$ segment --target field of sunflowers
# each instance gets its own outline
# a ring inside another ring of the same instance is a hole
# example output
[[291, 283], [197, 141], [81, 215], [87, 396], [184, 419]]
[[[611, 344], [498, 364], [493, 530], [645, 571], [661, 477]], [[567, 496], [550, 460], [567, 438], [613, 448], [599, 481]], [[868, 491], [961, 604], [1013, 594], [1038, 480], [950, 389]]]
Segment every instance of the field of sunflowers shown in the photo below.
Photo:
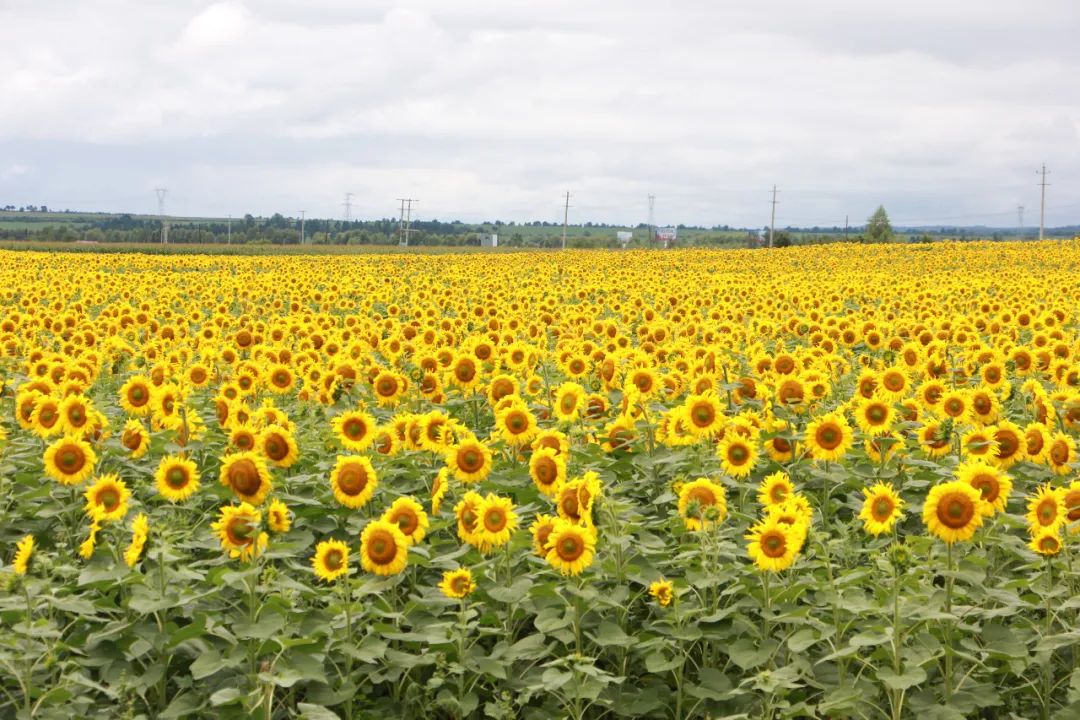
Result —
[[794, 248], [782, 250], [252, 257], [168, 256], [0, 252], [0, 717], [37, 718], [829, 718], [1080, 718], [1080, 571], [1072, 568], [1080, 517], [1077, 440], [1080, 429], [1080, 240], [1063, 243], [1000, 243]]

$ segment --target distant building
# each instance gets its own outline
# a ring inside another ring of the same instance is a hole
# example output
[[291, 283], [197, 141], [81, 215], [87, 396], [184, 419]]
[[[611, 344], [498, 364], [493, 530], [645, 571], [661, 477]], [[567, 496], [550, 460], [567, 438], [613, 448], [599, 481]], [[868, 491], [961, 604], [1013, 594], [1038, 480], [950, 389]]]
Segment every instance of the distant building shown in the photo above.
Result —
[[632, 241], [633, 235], [632, 231], [616, 231], [616, 238], [620, 245], [624, 248]]
[[481, 238], [481, 246], [483, 247], [498, 248], [498, 234], [482, 235]]

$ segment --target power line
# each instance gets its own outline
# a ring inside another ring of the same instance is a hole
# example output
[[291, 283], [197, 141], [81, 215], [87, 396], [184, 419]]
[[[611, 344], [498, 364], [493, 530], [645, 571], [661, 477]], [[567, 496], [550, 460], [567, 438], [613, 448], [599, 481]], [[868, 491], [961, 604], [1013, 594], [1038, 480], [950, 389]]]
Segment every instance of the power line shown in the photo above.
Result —
[[164, 187], [155, 188], [158, 201], [158, 214], [161, 219], [161, 243], [167, 244], [168, 240], [168, 223], [165, 217], [165, 201], [168, 189]]
[[567, 231], [568, 217], [569, 201], [571, 194], [568, 190], [565, 195], [564, 215], [564, 219], [562, 241], [562, 249], [566, 250]]
[[399, 226], [399, 246], [407, 246], [409, 235], [412, 231], [410, 227], [411, 225], [411, 209], [412, 203], [420, 201], [412, 198], [398, 198], [401, 204]]
[[776, 196], [778, 191], [776, 186], [774, 183], [772, 190], [772, 199], [771, 203], [772, 207], [772, 212], [769, 233], [769, 246], [771, 249], [774, 245], [774, 232], [775, 224], [776, 206], [778, 202]]
[[347, 191], [345, 194], [345, 200], [343, 204], [344, 208], [344, 218], [347, 223], [351, 220], [351, 207], [352, 203], [351, 201], [355, 194]]
[[1041, 242], [1044, 238], [1045, 214], [1045, 197], [1047, 184], [1046, 181], [1046, 176], [1048, 172], [1046, 169], [1045, 163], [1043, 163], [1040, 171], [1035, 171], [1039, 174], [1041, 174], [1041, 181], [1039, 184], [1041, 188], [1040, 222], [1039, 239]]

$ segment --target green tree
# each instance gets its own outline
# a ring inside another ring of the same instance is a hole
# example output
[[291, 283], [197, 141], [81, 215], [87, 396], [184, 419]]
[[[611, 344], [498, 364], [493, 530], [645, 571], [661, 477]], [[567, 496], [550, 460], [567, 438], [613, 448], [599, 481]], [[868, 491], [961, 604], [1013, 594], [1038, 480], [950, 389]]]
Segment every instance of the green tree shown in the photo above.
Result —
[[867, 222], [866, 234], [869, 242], [891, 242], [894, 238], [894, 233], [887, 213], [883, 205], [880, 205], [870, 217]]

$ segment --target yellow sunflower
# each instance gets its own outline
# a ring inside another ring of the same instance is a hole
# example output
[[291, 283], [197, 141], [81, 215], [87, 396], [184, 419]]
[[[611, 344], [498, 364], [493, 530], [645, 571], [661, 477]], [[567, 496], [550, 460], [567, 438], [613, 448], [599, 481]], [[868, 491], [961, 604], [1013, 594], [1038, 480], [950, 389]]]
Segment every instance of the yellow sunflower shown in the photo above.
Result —
[[444, 466], [436, 475], [432, 483], [431, 492], [431, 515], [438, 515], [443, 501], [449, 489], [450, 472]]
[[587, 393], [581, 385], [573, 382], [563, 382], [555, 392], [554, 405], [554, 413], [559, 422], [570, 423], [575, 422], [580, 416], [584, 408]]
[[482, 481], [490, 474], [492, 466], [492, 452], [486, 445], [474, 439], [467, 439], [447, 451], [445, 458], [446, 465], [453, 473], [456, 479], [464, 483], [472, 483]]
[[93, 484], [87, 488], [84, 495], [86, 500], [85, 511], [90, 519], [100, 523], [116, 521], [124, 518], [128, 512], [131, 493], [124, 482], [115, 474], [110, 473], [99, 476]]
[[895, 411], [891, 403], [877, 398], [863, 399], [856, 408], [854, 414], [858, 427], [867, 435], [874, 436], [883, 435], [889, 433], [895, 420]]
[[120, 389], [119, 394], [119, 401], [121, 406], [127, 413], [140, 417], [150, 415], [152, 408], [152, 385], [144, 375], [135, 375], [128, 379]]
[[853, 445], [853, 433], [843, 416], [838, 413], [830, 413], [817, 418], [809, 423], [805, 432], [805, 442], [809, 456], [818, 461], [835, 461], [841, 459]]
[[683, 416], [686, 420], [686, 427], [695, 438], [712, 438], [719, 434], [725, 421], [721, 404], [713, 391], [710, 390], [698, 395], [692, 395], [685, 400], [683, 407], [684, 412]]
[[167, 456], [161, 460], [155, 474], [155, 485], [159, 493], [166, 499], [174, 503], [182, 502], [195, 493], [200, 488], [200, 479], [197, 466], [192, 460], [179, 456]]
[[533, 552], [538, 556], [542, 558], [546, 557], [548, 539], [559, 518], [544, 514], [537, 514], [530, 528]]
[[139, 513], [132, 522], [132, 534], [130, 542], [125, 551], [124, 556], [125, 563], [129, 568], [133, 568], [138, 562], [141, 557], [149, 535], [149, 522], [145, 513]]
[[782, 471], [778, 471], [765, 477], [759, 485], [757, 497], [759, 503], [766, 506], [781, 504], [791, 496], [795, 491], [793, 484], [787, 474]]
[[970, 485], [980, 492], [985, 503], [985, 509], [991, 516], [995, 512], [1004, 512], [1009, 495], [1012, 489], [1011, 477], [998, 467], [986, 460], [978, 459], [969, 459], [956, 468], [957, 479]]
[[347, 544], [338, 540], [321, 541], [317, 546], [312, 560], [313, 570], [317, 577], [326, 582], [331, 582], [339, 577], [347, 574], [349, 570], [349, 548]]
[[231, 490], [241, 501], [255, 505], [261, 504], [272, 489], [272, 481], [263, 456], [255, 452], [241, 452], [229, 454], [223, 459], [219, 477], [220, 483]]
[[546, 561], [564, 575], [578, 575], [592, 564], [594, 558], [597, 539], [594, 528], [576, 524], [561, 519], [555, 521], [554, 526], [548, 536], [546, 546], [547, 550]]
[[1028, 545], [1030, 549], [1039, 554], [1045, 556], [1052, 556], [1056, 555], [1061, 551], [1063, 544], [1060, 535], [1060, 529], [1048, 530], [1043, 529], [1034, 534]]
[[457, 532], [460, 540], [475, 546], [480, 543], [476, 538], [479, 522], [479, 508], [485, 498], [474, 491], [468, 491], [453, 509], [457, 522]]
[[495, 426], [501, 436], [506, 443], [513, 446], [520, 446], [529, 444], [537, 433], [537, 423], [536, 418], [523, 403], [515, 402], [496, 413]]
[[1026, 516], [1031, 534], [1050, 531], [1057, 532], [1068, 520], [1069, 513], [1065, 500], [1067, 492], [1062, 488], [1054, 488], [1048, 483], [1039, 487], [1035, 495], [1028, 501], [1028, 511]]
[[368, 413], [359, 409], [345, 412], [333, 419], [332, 425], [339, 441], [344, 448], [356, 452], [364, 452], [375, 439], [377, 425], [374, 418]]
[[97, 461], [97, 457], [90, 445], [81, 439], [70, 437], [64, 437], [55, 441], [46, 449], [43, 460], [45, 473], [62, 484], [70, 486], [81, 483], [92, 474]]
[[558, 484], [566, 478], [566, 465], [565, 456], [559, 454], [554, 450], [548, 447], [543, 447], [533, 452], [529, 463], [529, 474], [537, 488], [546, 496], [551, 497], [555, 495]]
[[366, 525], [361, 535], [360, 555], [362, 567], [369, 572], [384, 576], [396, 575], [406, 568], [409, 541], [396, 524], [382, 520], [373, 520]]
[[442, 580], [438, 586], [441, 591], [447, 598], [456, 599], [464, 599], [476, 589], [476, 585], [472, 574], [470, 570], [466, 568], [460, 568], [455, 570], [444, 571]]
[[267, 508], [267, 524], [270, 530], [275, 533], [284, 533], [289, 531], [291, 527], [291, 514], [286, 504], [278, 499], [273, 499]]
[[678, 510], [687, 529], [693, 531], [708, 529], [723, 521], [727, 514], [726, 492], [723, 485], [704, 478], [700, 478], [682, 485], [679, 491]]
[[478, 518], [474, 535], [477, 542], [473, 543], [477, 548], [486, 553], [492, 549], [500, 547], [509, 542], [512, 534], [518, 525], [518, 517], [514, 510], [513, 502], [508, 498], [489, 493], [479, 504], [476, 511]]
[[802, 543], [795, 534], [793, 527], [780, 522], [774, 518], [769, 517], [753, 525], [745, 537], [748, 542], [747, 552], [760, 571], [778, 572], [793, 566]]
[[149, 434], [141, 421], [135, 418], [130, 418], [126, 422], [120, 438], [120, 442], [123, 447], [131, 453], [131, 459], [137, 459], [143, 457], [147, 452], [149, 448], [150, 438]]
[[247, 502], [243, 502], [238, 506], [222, 506], [219, 511], [219, 519], [210, 526], [217, 533], [222, 549], [229, 553], [230, 558], [239, 558], [246, 561], [258, 557], [266, 547], [267, 534], [260, 531], [262, 516], [258, 510]]
[[721, 466], [728, 475], [735, 478], [744, 478], [751, 474], [759, 456], [758, 444], [755, 439], [747, 439], [738, 433], [729, 431], [721, 441], [717, 448]]
[[860, 513], [858, 517], [863, 521], [866, 532], [875, 536], [885, 533], [890, 532], [902, 515], [903, 501], [891, 484], [879, 482], [870, 488], [864, 488], [863, 492], [865, 497]]
[[297, 461], [299, 453], [297, 444], [292, 434], [286, 430], [277, 426], [272, 425], [264, 428], [258, 435], [256, 442], [257, 447], [263, 456], [277, 467], [284, 468], [290, 467]]
[[330, 483], [334, 496], [343, 506], [354, 509], [362, 508], [371, 498], [378, 484], [378, 477], [370, 460], [363, 456], [343, 456], [339, 455], [330, 476]]
[[981, 492], [964, 481], [955, 480], [942, 483], [932, 487], [923, 505], [923, 521], [930, 532], [944, 542], [949, 544], [970, 539], [983, 523], [983, 519], [988, 515]]
[[395, 500], [390, 507], [381, 515], [381, 520], [396, 525], [401, 531], [407, 540], [409, 545], [417, 544], [423, 539], [429, 526], [428, 518], [421, 504], [411, 497], [402, 497]]
[[1046, 455], [1047, 461], [1052, 471], [1059, 476], [1067, 474], [1072, 470], [1071, 466], [1076, 458], [1076, 444], [1072, 437], [1060, 432], [1054, 434], [1050, 440]]
[[35, 544], [34, 535], [28, 534], [21, 539], [16, 545], [16, 553], [13, 562], [13, 570], [15, 574], [21, 576], [26, 574], [28, 570], [30, 560], [34, 550]]
[[674, 587], [670, 580], [660, 579], [649, 584], [649, 593], [661, 607], [666, 607], [670, 605], [675, 597]]

